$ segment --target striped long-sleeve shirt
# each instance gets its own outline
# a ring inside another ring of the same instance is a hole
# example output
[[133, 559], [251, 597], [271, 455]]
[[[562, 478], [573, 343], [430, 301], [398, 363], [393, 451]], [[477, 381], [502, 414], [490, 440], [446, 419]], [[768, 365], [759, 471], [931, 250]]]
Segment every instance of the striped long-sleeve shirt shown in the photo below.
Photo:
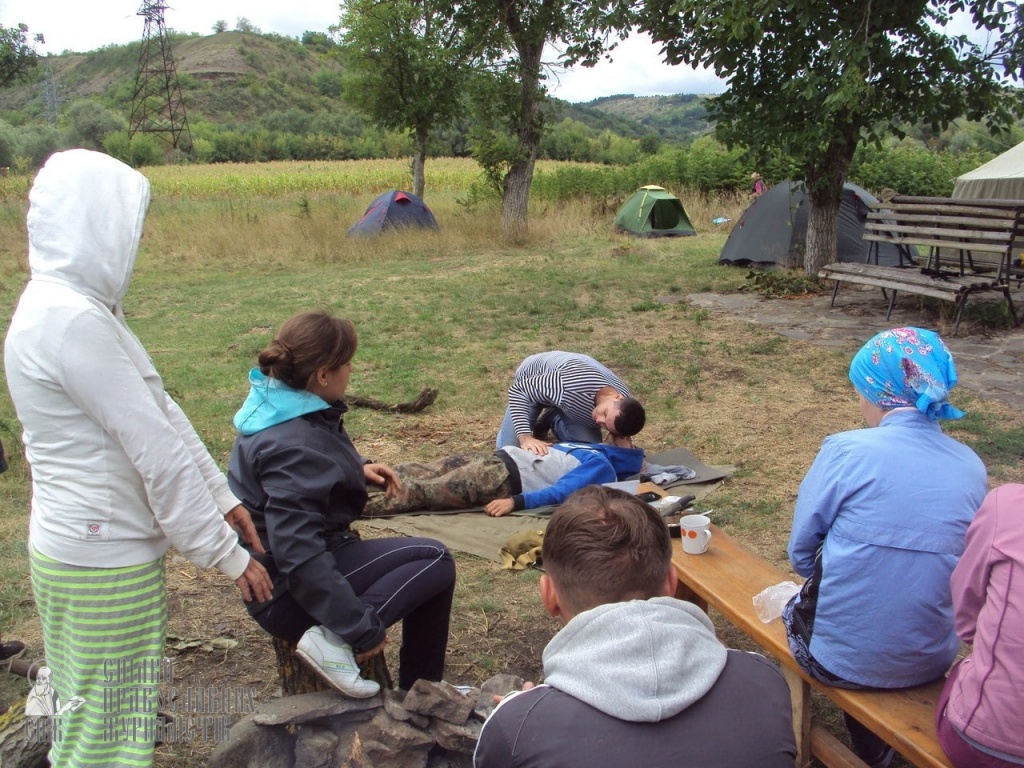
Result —
[[549, 351], [527, 357], [520, 365], [508, 390], [509, 409], [517, 435], [530, 434], [533, 425], [531, 415], [535, 417], [539, 407], [552, 406], [558, 409], [571, 420], [596, 428], [592, 415], [595, 394], [601, 388], [611, 386], [624, 397], [632, 397], [630, 391], [621, 379], [591, 356], [563, 351]]

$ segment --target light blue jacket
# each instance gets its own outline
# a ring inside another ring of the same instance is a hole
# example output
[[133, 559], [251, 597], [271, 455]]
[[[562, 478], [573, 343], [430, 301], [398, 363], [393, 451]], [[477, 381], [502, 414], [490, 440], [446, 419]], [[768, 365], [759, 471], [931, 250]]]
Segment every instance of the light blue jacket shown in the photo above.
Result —
[[827, 438], [799, 488], [788, 552], [794, 570], [802, 576], [812, 576], [817, 549], [823, 545], [819, 592], [809, 651], [831, 673], [861, 685], [884, 688], [906, 687], [933, 680], [943, 675], [957, 654], [959, 643], [954, 628], [949, 578], [964, 548], [966, 531], [988, 490], [984, 464], [970, 448], [943, 434], [939, 426], [917, 410], [901, 409], [889, 413], [878, 427], [840, 433]]

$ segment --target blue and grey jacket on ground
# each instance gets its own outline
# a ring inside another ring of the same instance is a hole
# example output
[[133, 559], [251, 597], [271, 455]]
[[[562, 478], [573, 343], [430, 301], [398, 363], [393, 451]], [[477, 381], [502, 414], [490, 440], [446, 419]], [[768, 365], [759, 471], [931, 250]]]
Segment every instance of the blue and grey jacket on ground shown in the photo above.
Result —
[[643, 466], [644, 452], [638, 448], [625, 448], [601, 443], [565, 443], [553, 444], [544, 457], [517, 447], [507, 446], [501, 450], [511, 458], [519, 472], [521, 493], [512, 496], [516, 510], [559, 504], [573, 492], [588, 485], [611, 483], [638, 474]]

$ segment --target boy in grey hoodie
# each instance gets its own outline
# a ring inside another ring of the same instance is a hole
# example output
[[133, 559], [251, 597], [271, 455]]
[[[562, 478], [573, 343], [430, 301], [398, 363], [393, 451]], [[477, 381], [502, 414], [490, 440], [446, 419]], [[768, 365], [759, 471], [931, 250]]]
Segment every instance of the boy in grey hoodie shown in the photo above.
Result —
[[725, 649], [716, 638], [710, 620], [695, 605], [675, 599], [676, 574], [671, 562], [671, 544], [667, 527], [656, 511], [628, 493], [592, 485], [577, 492], [555, 511], [545, 532], [540, 593], [546, 610], [565, 625], [543, 651], [545, 683], [506, 697], [483, 726], [474, 757], [475, 768], [585, 765], [589, 768], [618, 768], [624, 765], [717, 768], [792, 768], [796, 755], [788, 688], [779, 670], [760, 655]]

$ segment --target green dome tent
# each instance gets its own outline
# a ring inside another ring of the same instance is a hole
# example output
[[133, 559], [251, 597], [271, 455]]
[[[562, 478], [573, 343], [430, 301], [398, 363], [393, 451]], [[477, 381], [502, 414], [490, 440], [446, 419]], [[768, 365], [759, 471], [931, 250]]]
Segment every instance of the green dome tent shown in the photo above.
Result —
[[649, 185], [640, 188], [620, 208], [614, 220], [615, 230], [643, 237], [685, 236], [697, 234], [680, 200], [660, 186]]

